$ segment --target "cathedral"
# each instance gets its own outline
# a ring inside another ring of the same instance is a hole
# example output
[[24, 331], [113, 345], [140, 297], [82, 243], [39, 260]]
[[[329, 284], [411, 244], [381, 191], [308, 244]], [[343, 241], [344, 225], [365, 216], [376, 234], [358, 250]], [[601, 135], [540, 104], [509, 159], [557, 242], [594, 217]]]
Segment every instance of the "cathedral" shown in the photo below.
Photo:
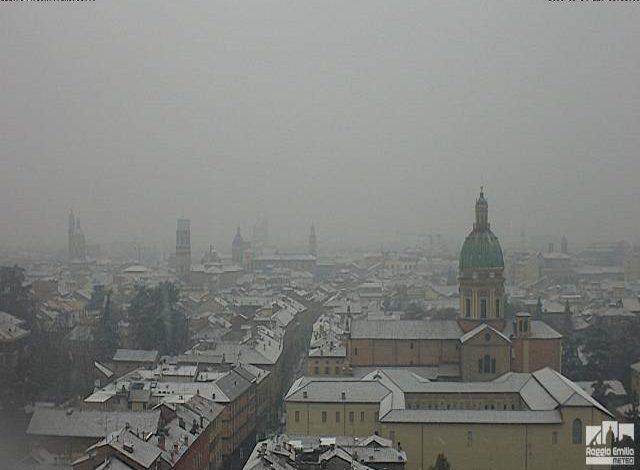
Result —
[[80, 219], [74, 216], [73, 211], [71, 211], [69, 215], [68, 224], [68, 261], [86, 261], [86, 250], [85, 237], [80, 225]]
[[528, 313], [519, 313], [508, 322], [504, 316], [504, 262], [501, 245], [490, 227], [487, 201], [481, 188], [475, 207], [475, 222], [462, 247], [459, 259], [459, 310], [457, 319], [402, 320], [398, 321], [376, 320], [354, 320], [350, 322], [347, 338], [347, 362], [352, 367], [378, 367], [409, 366], [432, 367], [435, 371], [434, 376], [442, 380], [489, 381], [507, 372], [531, 372], [548, 366], [560, 372], [561, 362], [562, 336], [544, 322], [531, 319]]

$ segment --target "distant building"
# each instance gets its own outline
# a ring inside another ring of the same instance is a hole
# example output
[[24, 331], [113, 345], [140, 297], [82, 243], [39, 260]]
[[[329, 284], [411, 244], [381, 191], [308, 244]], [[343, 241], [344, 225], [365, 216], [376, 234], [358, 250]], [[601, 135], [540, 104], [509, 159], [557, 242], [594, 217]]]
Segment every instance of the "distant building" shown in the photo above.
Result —
[[150, 368], [155, 367], [158, 365], [160, 357], [159, 352], [155, 350], [144, 350], [118, 349], [115, 353], [112, 359], [113, 369], [117, 377], [121, 376], [138, 368]]
[[418, 264], [418, 256], [409, 254], [403, 254], [385, 255], [382, 264], [384, 269], [390, 271], [388, 272], [394, 276], [408, 275], [415, 272]]
[[631, 247], [629, 243], [625, 241], [620, 241], [616, 242], [599, 242], [591, 244], [577, 256], [586, 264], [597, 266], [622, 266], [627, 255]]
[[205, 267], [209, 267], [213, 265], [221, 265], [221, 259], [218, 253], [214, 248], [212, 244], [211, 246], [210, 244], [208, 252], [205, 252], [201, 260], [201, 264], [205, 266]]
[[252, 266], [254, 270], [259, 271], [286, 269], [294, 271], [304, 271], [312, 273], [315, 271], [316, 261], [316, 257], [309, 254], [274, 254], [254, 257]]
[[68, 226], [68, 261], [85, 261], [86, 257], [86, 248], [85, 237], [80, 224], [80, 219], [75, 217], [72, 210], [69, 215]]
[[514, 320], [509, 322], [504, 318], [504, 259], [499, 241], [490, 229], [488, 218], [488, 204], [482, 191], [476, 202], [476, 219], [471, 232], [466, 238], [461, 250], [459, 262], [459, 313], [457, 319], [401, 320], [394, 321], [353, 319], [346, 337], [346, 361], [351, 367], [402, 366], [426, 366], [458, 369], [458, 377], [464, 381], [489, 381], [509, 371], [528, 372], [545, 367], [560, 370], [562, 335], [542, 321], [531, 319], [528, 313], [518, 314]]
[[42, 448], [67, 460], [71, 461], [81, 456], [89, 446], [95, 444], [112, 433], [121, 430], [127, 426], [144, 434], [155, 434], [160, 428], [160, 411], [135, 412], [129, 411], [103, 411], [51, 408], [53, 407], [36, 407], [26, 432], [31, 440], [32, 448]]
[[640, 280], [640, 248], [637, 247], [633, 250], [631, 250], [625, 259], [624, 266], [624, 277], [626, 282], [632, 282]]
[[232, 262], [239, 266], [245, 266], [246, 252], [250, 250], [251, 246], [250, 242], [244, 240], [241, 234], [240, 227], [238, 226], [236, 234], [232, 242]]
[[309, 254], [315, 257], [317, 256], [317, 240], [316, 235], [315, 228], [314, 224], [311, 224], [309, 237], [308, 248], [308, 254]]
[[530, 287], [539, 284], [543, 285], [571, 283], [574, 279], [575, 273], [571, 266], [571, 257], [567, 254], [550, 251], [546, 253], [539, 252], [528, 257], [525, 262], [523, 283], [525, 287]]
[[188, 276], [191, 270], [191, 254], [190, 231], [190, 219], [178, 219], [177, 223], [176, 238], [176, 259], [175, 257], [176, 271], [179, 276]]

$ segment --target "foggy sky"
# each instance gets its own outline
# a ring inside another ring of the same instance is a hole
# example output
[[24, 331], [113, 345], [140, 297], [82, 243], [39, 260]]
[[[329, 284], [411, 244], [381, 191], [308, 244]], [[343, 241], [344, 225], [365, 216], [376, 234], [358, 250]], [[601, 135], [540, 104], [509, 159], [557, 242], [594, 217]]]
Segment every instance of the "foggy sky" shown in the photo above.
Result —
[[80, 216], [90, 241], [136, 240], [172, 244], [178, 216], [191, 218], [194, 243], [215, 243], [225, 253], [238, 224], [248, 236], [257, 216], [268, 216], [273, 239], [296, 246], [305, 245], [310, 223], [315, 221], [320, 245], [341, 242], [381, 243], [412, 233], [440, 233], [460, 242], [473, 224], [473, 201], [483, 183], [489, 200], [492, 227], [501, 239], [517, 241], [523, 228], [529, 238], [566, 236], [580, 243], [602, 239], [638, 240], [640, 153], [640, 5], [634, 3], [521, 1], [364, 1], [320, 2], [100, 0], [85, 4], [45, 3], [2, 3], [0, 13], [0, 244], [44, 244], [65, 247], [67, 213], [71, 207]]

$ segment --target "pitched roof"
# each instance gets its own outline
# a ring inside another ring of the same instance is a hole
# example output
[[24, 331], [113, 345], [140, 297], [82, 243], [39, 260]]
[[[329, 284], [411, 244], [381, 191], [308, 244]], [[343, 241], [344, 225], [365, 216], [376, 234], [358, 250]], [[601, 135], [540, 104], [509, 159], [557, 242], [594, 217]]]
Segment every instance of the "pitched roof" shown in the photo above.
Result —
[[[529, 334], [528, 338], [533, 339], [561, 339], [563, 336], [545, 322], [536, 320], [530, 320]], [[502, 333], [509, 338], [514, 334], [513, 322], [507, 322]]]
[[158, 447], [136, 436], [133, 432], [125, 429], [118, 433], [114, 433], [105, 439], [104, 444], [109, 446], [116, 450], [126, 458], [146, 468], [150, 468], [160, 455], [161, 451]]
[[463, 332], [455, 320], [402, 320], [398, 321], [378, 320], [353, 320], [351, 328], [351, 339], [358, 339], [459, 339]]
[[143, 432], [157, 432], [160, 416], [160, 411], [137, 412], [103, 411], [89, 411], [75, 410], [71, 412], [67, 410], [56, 408], [36, 407], [27, 430], [28, 435], [68, 437], [103, 438], [110, 433], [120, 430], [128, 424], [133, 429], [138, 429]]
[[251, 387], [251, 382], [244, 377], [233, 368], [230, 372], [215, 382], [222, 392], [232, 401], [242, 394]]
[[306, 383], [296, 381], [285, 398], [289, 401], [318, 402], [341, 402], [343, 391], [345, 395], [345, 401], [351, 403], [357, 402], [364, 403], [375, 403], [380, 402], [383, 398], [391, 393], [389, 389], [377, 381], [369, 381], [347, 380], [342, 381], [332, 380], [313, 380]]
[[580, 406], [595, 407], [608, 415], [612, 415], [606, 408], [594, 399], [580, 387], [553, 369], [547, 367], [537, 371], [532, 374], [536, 379], [559, 404], [565, 406]]
[[113, 361], [132, 362], [154, 362], [158, 360], [159, 355], [158, 351], [154, 350], [146, 350], [124, 349], [118, 349], [113, 357]]
[[24, 323], [24, 321], [16, 317], [5, 312], [0, 311], [0, 341], [13, 341], [26, 336], [30, 333], [21, 327]]
[[508, 337], [503, 334], [486, 323], [482, 323], [468, 332], [461, 336], [460, 339], [461, 343], [465, 343], [483, 331], [487, 329], [494, 332], [494, 333], [507, 342], [510, 343], [511, 341]]

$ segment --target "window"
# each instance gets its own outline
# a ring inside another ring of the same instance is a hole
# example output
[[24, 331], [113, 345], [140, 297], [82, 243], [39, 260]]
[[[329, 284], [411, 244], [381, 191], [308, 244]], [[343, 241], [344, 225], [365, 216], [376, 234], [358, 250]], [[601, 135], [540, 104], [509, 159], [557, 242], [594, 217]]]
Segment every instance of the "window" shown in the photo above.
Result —
[[330, 373], [330, 369], [327, 365], [327, 367], [325, 367], [325, 375], [329, 375]]
[[358, 349], [356, 346], [354, 349], [354, 355], [356, 355], [357, 357], [358, 353]]
[[410, 344], [410, 349], [413, 350], [414, 349], [414, 345], [412, 341]]
[[337, 365], [335, 368], [335, 375], [340, 375], [340, 369]]
[[523, 331], [526, 332], [528, 331], [528, 319], [525, 319], [523, 322]]
[[487, 300], [485, 299], [481, 299], [480, 312], [481, 319], [482, 318], [486, 318], [487, 316]]
[[551, 440], [553, 445], [556, 445], [558, 442], [558, 433], [557, 431], [553, 431], [552, 434], [552, 438]]
[[499, 318], [500, 316], [500, 299], [496, 299], [495, 304], [495, 314], [496, 318]]
[[491, 373], [495, 373], [496, 371], [496, 360], [497, 359], [493, 358], [491, 360]]
[[467, 445], [468, 447], [472, 447], [473, 443], [473, 436], [472, 431], [468, 431], [467, 434]]
[[481, 373], [483, 372], [483, 361], [481, 357], [478, 361], [478, 372]]
[[489, 355], [485, 355], [484, 358], [483, 372], [486, 373], [490, 373], [491, 363], [491, 359]]
[[328, 412], [324, 411], [322, 413], [322, 422], [325, 423], [327, 422], [327, 413]]
[[365, 413], [366, 412], [362, 411], [360, 413], [360, 422], [364, 422], [365, 420]]
[[351, 411], [349, 413], [349, 422], [352, 423], [354, 422], [354, 413], [355, 412]]
[[340, 417], [340, 412], [338, 411], [336, 411], [335, 416], [335, 421], [336, 423], [340, 423], [341, 415]]
[[465, 315], [468, 319], [471, 315], [471, 300], [470, 298], [466, 298], [465, 301]]
[[573, 444], [581, 444], [582, 442], [582, 436], [583, 428], [581, 420], [576, 418], [573, 422], [572, 429], [572, 440]]
[[295, 422], [298, 423], [300, 419], [300, 413], [299, 411], [295, 411]]
[[314, 368], [314, 373], [315, 375], [319, 375], [319, 368], [320, 367], [316, 366]]

